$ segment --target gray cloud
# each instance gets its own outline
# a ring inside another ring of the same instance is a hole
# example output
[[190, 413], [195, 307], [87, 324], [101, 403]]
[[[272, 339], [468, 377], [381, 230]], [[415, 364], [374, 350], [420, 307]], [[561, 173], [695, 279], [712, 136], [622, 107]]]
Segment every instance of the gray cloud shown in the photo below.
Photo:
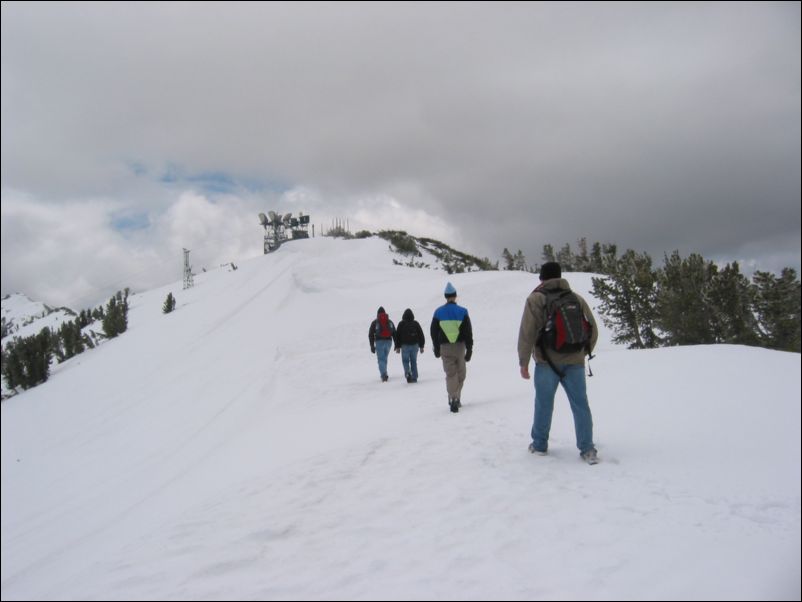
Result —
[[[441, 235], [475, 253], [497, 257], [503, 247], [522, 250], [535, 263], [545, 242], [559, 246], [583, 237], [648, 251], [658, 258], [674, 249], [715, 259], [747, 261], [764, 270], [800, 264], [800, 14], [799, 3], [740, 4], [402, 3], [49, 4], [12, 2], [2, 4], [2, 180], [4, 208], [10, 195], [53, 206], [104, 199], [103, 211], [149, 215], [153, 228], [137, 244], [158, 244], [156, 223], [192, 191], [215, 204], [220, 196], [208, 188], [208, 174], [218, 174], [229, 183], [226, 221], [265, 202], [287, 203], [300, 190], [315, 191], [304, 198], [322, 219], [349, 214], [368, 228], [419, 227], [419, 234]], [[6, 208], [3, 212], [3, 288], [16, 285], [6, 251], [22, 264], [31, 248], [6, 244]], [[128, 250], [133, 243], [111, 227], [107, 236]]]

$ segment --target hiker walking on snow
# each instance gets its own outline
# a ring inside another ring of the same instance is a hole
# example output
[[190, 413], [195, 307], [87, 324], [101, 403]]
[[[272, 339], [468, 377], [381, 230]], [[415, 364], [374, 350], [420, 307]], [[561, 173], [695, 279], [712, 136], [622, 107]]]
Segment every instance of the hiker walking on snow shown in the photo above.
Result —
[[369, 339], [371, 352], [377, 355], [378, 366], [382, 382], [388, 381], [387, 366], [387, 359], [396, 337], [396, 331], [395, 326], [382, 306], [377, 309], [377, 317], [371, 324], [369, 330]]
[[584, 357], [592, 353], [598, 337], [595, 320], [587, 303], [580, 295], [572, 292], [567, 281], [561, 277], [561, 266], [555, 262], [546, 262], [540, 270], [541, 284], [527, 297], [520, 325], [518, 341], [518, 354], [521, 378], [529, 379], [529, 361], [534, 351], [535, 365], [534, 381], [535, 393], [534, 421], [531, 431], [532, 442], [529, 447], [530, 452], [546, 455], [554, 405], [554, 398], [558, 385], [562, 385], [568, 397], [574, 420], [577, 446], [583, 459], [591, 464], [597, 463], [597, 453], [593, 441], [593, 423], [586, 392]]
[[423, 354], [424, 350], [425, 340], [424, 334], [420, 325], [414, 318], [414, 315], [411, 309], [407, 308], [404, 312], [401, 320], [398, 325], [396, 332], [396, 344], [395, 351], [401, 354], [405, 375], [408, 383], [416, 383], [418, 378], [417, 361], [417, 353]]
[[435, 357], [442, 358], [443, 368], [446, 375], [446, 384], [450, 411], [454, 413], [458, 412], [461, 405], [461, 392], [466, 376], [466, 362], [470, 361], [472, 354], [473, 342], [472, 327], [467, 309], [456, 303], [457, 292], [449, 281], [444, 292], [446, 303], [437, 309], [434, 313], [430, 329], [430, 333]]

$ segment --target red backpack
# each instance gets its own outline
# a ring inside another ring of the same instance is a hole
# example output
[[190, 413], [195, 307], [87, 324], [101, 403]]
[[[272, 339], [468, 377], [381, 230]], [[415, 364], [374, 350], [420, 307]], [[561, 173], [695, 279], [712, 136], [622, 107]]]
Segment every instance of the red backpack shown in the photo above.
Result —
[[586, 349], [589, 353], [592, 328], [585, 316], [579, 298], [572, 291], [563, 289], [549, 289], [538, 291], [546, 295], [546, 321], [538, 339], [540, 344], [550, 350], [560, 353], [572, 353]]
[[395, 327], [393, 323], [389, 318], [388, 314], [384, 313], [378, 316], [377, 318], [375, 330], [377, 339], [378, 338], [388, 339], [392, 337], [395, 331]]

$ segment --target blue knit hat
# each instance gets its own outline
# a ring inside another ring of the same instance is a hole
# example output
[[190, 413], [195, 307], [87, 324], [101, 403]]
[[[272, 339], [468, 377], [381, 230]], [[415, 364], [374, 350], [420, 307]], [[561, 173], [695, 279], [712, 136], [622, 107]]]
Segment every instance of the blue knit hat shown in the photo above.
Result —
[[456, 296], [457, 292], [453, 285], [449, 282], [448, 282], [445, 288], [444, 295], [446, 297]]

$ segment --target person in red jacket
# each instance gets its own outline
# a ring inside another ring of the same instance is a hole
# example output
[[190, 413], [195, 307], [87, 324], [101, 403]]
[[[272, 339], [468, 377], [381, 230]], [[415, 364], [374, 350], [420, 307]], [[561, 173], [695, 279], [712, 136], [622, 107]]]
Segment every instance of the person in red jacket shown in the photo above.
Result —
[[379, 307], [377, 311], [377, 317], [371, 324], [369, 331], [369, 339], [371, 352], [377, 355], [378, 366], [382, 382], [387, 382], [388, 378], [387, 367], [387, 359], [395, 341], [396, 337], [396, 328], [383, 307]]

